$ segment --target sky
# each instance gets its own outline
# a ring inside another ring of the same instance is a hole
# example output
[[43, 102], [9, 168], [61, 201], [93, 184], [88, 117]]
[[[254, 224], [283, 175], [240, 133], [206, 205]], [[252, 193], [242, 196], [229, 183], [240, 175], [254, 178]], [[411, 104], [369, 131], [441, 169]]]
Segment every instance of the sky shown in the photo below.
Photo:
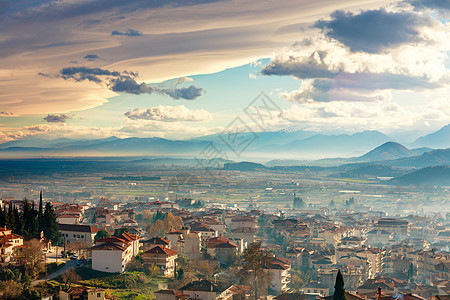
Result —
[[[0, 0], [0, 142], [31, 138], [48, 138], [161, 137], [173, 139], [185, 139], [222, 132], [238, 116], [253, 130], [307, 130], [319, 132], [357, 132], [365, 130], [377, 130], [406, 141], [410, 141], [450, 123], [450, 0], [410, 0], [392, 1], [370, 0], [262, 0], [258, 1], [238, 0], [126, 0]], [[277, 113], [262, 129], [243, 112], [262, 92], [278, 107]]]

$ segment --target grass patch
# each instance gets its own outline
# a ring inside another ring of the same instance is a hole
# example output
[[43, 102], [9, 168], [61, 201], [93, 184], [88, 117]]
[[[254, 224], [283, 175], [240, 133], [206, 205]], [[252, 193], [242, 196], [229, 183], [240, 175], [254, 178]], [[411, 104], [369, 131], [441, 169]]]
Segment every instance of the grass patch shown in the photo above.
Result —
[[47, 263], [47, 273], [48, 275], [58, 271], [63, 268], [66, 264], [65, 262], [61, 262], [55, 263], [57, 262]]

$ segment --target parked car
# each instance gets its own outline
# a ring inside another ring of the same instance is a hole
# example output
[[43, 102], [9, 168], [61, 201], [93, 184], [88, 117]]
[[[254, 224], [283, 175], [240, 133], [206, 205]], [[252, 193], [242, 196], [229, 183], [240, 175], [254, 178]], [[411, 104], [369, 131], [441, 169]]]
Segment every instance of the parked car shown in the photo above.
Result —
[[78, 255], [74, 255], [69, 258], [72, 260], [78, 260], [79, 256]]

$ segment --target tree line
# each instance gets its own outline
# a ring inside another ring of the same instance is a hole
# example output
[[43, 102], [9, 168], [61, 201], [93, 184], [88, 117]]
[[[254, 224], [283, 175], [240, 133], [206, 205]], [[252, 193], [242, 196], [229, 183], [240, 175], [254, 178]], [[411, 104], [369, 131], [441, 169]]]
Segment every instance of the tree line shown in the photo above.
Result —
[[12, 230], [16, 234], [27, 237], [34, 237], [39, 238], [42, 230], [44, 234], [44, 237], [50, 240], [54, 243], [60, 242], [61, 237], [54, 208], [50, 202], [46, 202], [45, 208], [43, 202], [42, 191], [40, 194], [40, 199], [38, 208], [36, 210], [34, 201], [29, 201], [28, 199], [24, 199], [22, 205], [22, 210], [20, 210], [10, 202], [10, 205], [3, 210], [0, 206], [0, 227], [5, 227]]

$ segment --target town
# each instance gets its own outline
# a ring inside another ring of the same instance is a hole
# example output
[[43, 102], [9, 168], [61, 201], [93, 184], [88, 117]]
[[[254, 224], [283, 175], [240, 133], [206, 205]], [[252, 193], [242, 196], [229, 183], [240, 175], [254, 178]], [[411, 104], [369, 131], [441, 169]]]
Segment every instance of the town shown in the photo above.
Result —
[[[171, 197], [125, 202], [104, 197], [87, 197], [79, 202], [46, 201], [44, 191], [39, 192], [39, 200], [2, 199], [0, 217], [1, 275], [3, 298], [10, 299], [153, 299], [161, 300], [194, 299], [205, 300], [222, 299], [332, 299], [338, 288], [345, 290], [345, 299], [448, 299], [450, 288], [449, 270], [450, 264], [450, 214], [443, 215], [436, 213], [391, 216], [376, 207], [369, 208], [358, 201], [358, 194], [347, 194], [348, 200], [336, 203], [332, 200], [322, 205], [310, 205], [298, 194], [291, 194], [291, 206], [268, 209], [263, 209], [252, 200], [246, 205], [220, 205], [170, 193]], [[28, 191], [34, 195], [39, 191]]]

